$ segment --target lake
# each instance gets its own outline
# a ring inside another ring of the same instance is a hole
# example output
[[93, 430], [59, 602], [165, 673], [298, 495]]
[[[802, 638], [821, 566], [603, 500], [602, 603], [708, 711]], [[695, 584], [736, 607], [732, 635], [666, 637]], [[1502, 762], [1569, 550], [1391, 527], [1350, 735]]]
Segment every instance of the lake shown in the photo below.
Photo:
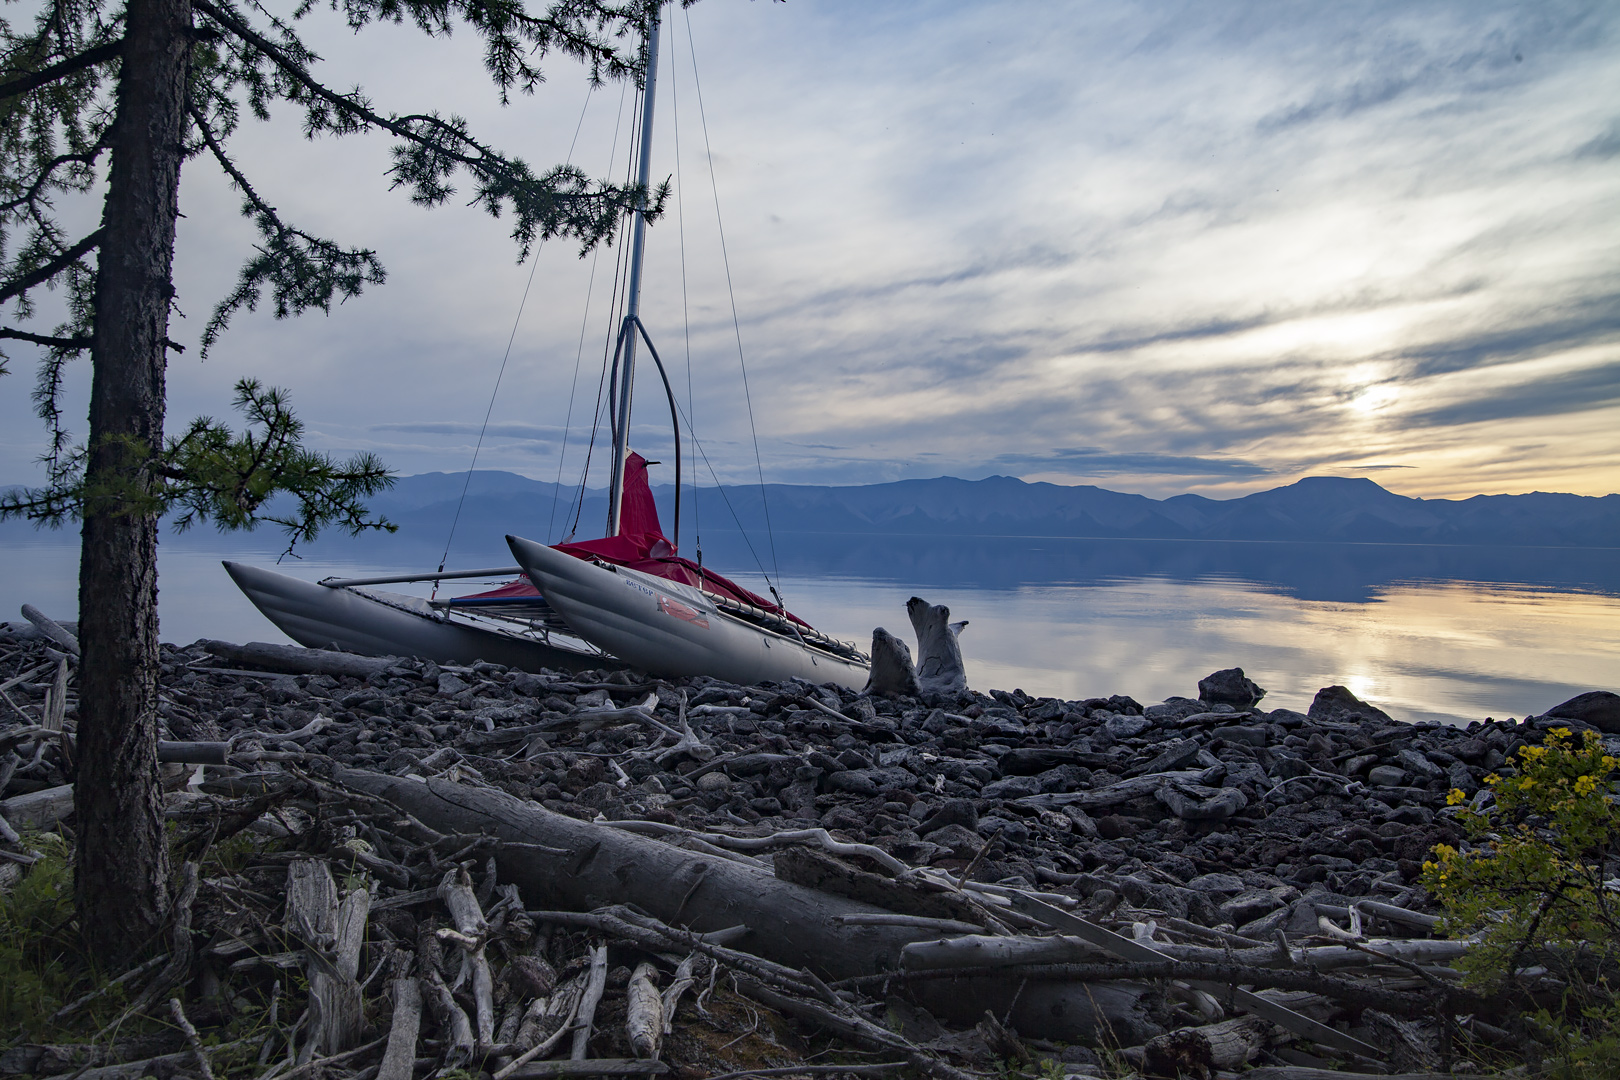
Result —
[[[828, 633], [868, 644], [874, 625], [911, 637], [904, 602], [916, 594], [971, 622], [961, 639], [971, 684], [1071, 699], [1122, 693], [1148, 704], [1176, 694], [1195, 696], [1197, 679], [1220, 667], [1238, 666], [1267, 690], [1266, 705], [1304, 710], [1318, 688], [1338, 682], [1402, 720], [1458, 722], [1538, 713], [1579, 692], [1620, 686], [1620, 551], [1597, 549], [835, 535], [779, 537], [774, 558], [788, 606]], [[160, 558], [160, 608], [164, 640], [286, 640], [232, 585], [218, 562], [226, 557], [270, 566], [280, 552], [271, 533], [238, 537], [195, 533], [163, 539]], [[0, 617], [14, 619], [25, 601], [65, 620], [76, 613], [76, 544], [72, 537], [11, 527], [0, 534], [7, 565], [0, 587]], [[286, 559], [281, 568], [302, 578], [416, 571], [438, 565], [441, 550], [393, 538], [332, 538], [305, 549], [303, 560]], [[763, 592], [750, 549], [736, 533], [705, 538], [705, 563]], [[511, 565], [497, 538], [455, 550], [451, 568]], [[769, 547], [753, 544], [769, 564]]]

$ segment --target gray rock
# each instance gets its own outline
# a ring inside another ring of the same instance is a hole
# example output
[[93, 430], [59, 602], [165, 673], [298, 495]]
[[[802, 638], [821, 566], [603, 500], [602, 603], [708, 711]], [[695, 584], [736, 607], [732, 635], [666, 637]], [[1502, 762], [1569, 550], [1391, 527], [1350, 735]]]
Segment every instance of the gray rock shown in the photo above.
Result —
[[1222, 894], [1237, 894], [1243, 892], [1247, 887], [1240, 877], [1235, 875], [1217, 872], [1202, 875], [1194, 878], [1187, 883], [1188, 888], [1209, 893]]
[[958, 824], [951, 824], [930, 833], [929, 842], [948, 850], [952, 858], [969, 859], [983, 846], [984, 838]]
[[1368, 770], [1368, 781], [1376, 787], [1398, 787], [1405, 784], [1407, 777], [1406, 771], [1399, 767], [1391, 765], [1381, 765]]
[[[977, 830], [979, 818], [974, 802], [964, 798], [947, 799], [937, 810], [918, 825], [917, 831], [920, 836], [928, 836], [932, 832], [952, 826], [958, 826], [971, 833]], [[935, 838], [933, 842], [950, 846], [947, 842]]]
[[1410, 748], [1402, 748], [1397, 755], [1397, 759], [1400, 765], [1413, 775], [1425, 778], [1438, 778], [1445, 775], [1444, 770], [1424, 755]]
[[1560, 718], [1578, 721], [1589, 724], [1605, 734], [1620, 734], [1620, 695], [1607, 691], [1591, 691], [1576, 696], [1554, 707], [1543, 714], [1543, 718]]
[[1199, 698], [1205, 702], [1229, 704], [1238, 707], [1247, 707], [1256, 703], [1266, 694], [1265, 690], [1246, 677], [1240, 667], [1216, 671], [1198, 682]]
[[454, 696], [470, 688], [468, 683], [451, 673], [440, 673], [437, 682], [437, 693], [446, 696]]
[[1396, 722], [1389, 715], [1376, 707], [1361, 701], [1346, 687], [1335, 685], [1319, 689], [1308, 711], [1309, 718], [1313, 720], [1336, 722], [1349, 722], [1366, 719], [1390, 723]]
[[1122, 715], [1117, 714], [1109, 716], [1104, 725], [1106, 732], [1116, 739], [1133, 738], [1152, 726], [1152, 721], [1142, 716]]
[[1217, 728], [1211, 733], [1216, 737], [1231, 742], [1257, 747], [1265, 747], [1269, 741], [1269, 733], [1265, 726], [1236, 725]]
[[1014, 799], [1039, 794], [1042, 789], [1041, 781], [1035, 776], [1012, 776], [1001, 780], [994, 781], [984, 786], [981, 793], [985, 799]]
[[879, 789], [874, 769], [852, 769], [835, 773], [828, 777], [826, 783], [831, 789], [864, 796], [878, 795]]
[[1242, 926], [1273, 912], [1284, 906], [1283, 902], [1271, 891], [1263, 889], [1250, 889], [1238, 895], [1222, 902], [1219, 907], [1222, 919], [1236, 926]]

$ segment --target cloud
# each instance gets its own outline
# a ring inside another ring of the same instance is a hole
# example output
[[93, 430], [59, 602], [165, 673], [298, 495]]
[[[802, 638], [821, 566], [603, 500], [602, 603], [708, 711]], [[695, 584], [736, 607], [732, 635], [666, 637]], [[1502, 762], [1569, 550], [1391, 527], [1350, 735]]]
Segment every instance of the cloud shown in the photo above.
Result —
[[1604, 408], [1620, 401], [1620, 361], [1540, 377], [1495, 388], [1490, 394], [1474, 397], [1449, 405], [1419, 412], [1409, 417], [1409, 421], [1425, 426], [1452, 426], [1515, 418], [1555, 416]]
[[1149, 453], [1112, 453], [1096, 448], [1057, 448], [1046, 454], [1008, 454], [996, 456], [990, 463], [992, 467], [1006, 467], [1043, 472], [1064, 472], [1077, 476], [1102, 476], [1159, 474], [1180, 477], [1256, 478], [1277, 475], [1278, 469], [1245, 461], [1188, 457]]
[[[1406, 494], [1453, 494], [1479, 484], [1620, 491], [1612, 351], [1620, 335], [1620, 268], [1613, 246], [1620, 147], [1620, 7], [1570, 2], [1372, 0], [1338, 8], [1294, 0], [1198, 5], [1011, 0], [930, 8], [833, 0], [817, 5], [699, 5], [674, 11], [663, 57], [653, 172], [674, 177], [677, 200], [650, 232], [642, 313], [707, 453], [687, 474], [838, 484], [986, 470], [1058, 477], [1107, 476], [1138, 490], [1253, 490], [1308, 470], [1394, 469]], [[455, 204], [427, 214], [387, 188], [387, 139], [308, 140], [280, 117], [244, 124], [232, 148], [259, 188], [300, 226], [380, 251], [391, 281], [321, 318], [242, 316], [206, 366], [190, 352], [169, 361], [170, 417], [226, 413], [233, 380], [251, 374], [289, 388], [313, 442], [336, 453], [373, 448], [400, 472], [465, 469], [501, 376], [478, 464], [571, 483], [582, 465], [614, 316], [620, 248], [579, 260], [572, 244], [547, 244], [532, 265], [516, 266], [507, 223]], [[474, 34], [429, 41], [406, 26], [349, 34], [339, 14], [321, 9], [307, 23], [329, 79], [362, 85], [383, 109], [455, 111], [483, 138], [543, 168], [569, 157], [593, 176], [624, 176], [636, 95], [620, 85], [590, 92], [576, 67], [557, 61], [536, 96], [499, 109]], [[202, 160], [186, 169], [177, 271], [185, 341], [252, 244], [228, 180]], [[0, 394], [0, 479], [28, 482], [41, 447], [18, 351]], [[640, 382], [633, 442], [656, 458], [670, 456], [663, 395], [650, 371]], [[704, 75], [700, 119], [686, 27]]]

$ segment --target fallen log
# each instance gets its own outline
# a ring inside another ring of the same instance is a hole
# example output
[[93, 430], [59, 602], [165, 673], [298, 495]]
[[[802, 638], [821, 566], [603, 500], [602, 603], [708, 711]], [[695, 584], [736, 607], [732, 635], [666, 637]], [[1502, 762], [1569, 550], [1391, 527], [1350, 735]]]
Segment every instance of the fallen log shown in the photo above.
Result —
[[[567, 817], [494, 789], [469, 787], [440, 779], [423, 781], [340, 768], [334, 777], [350, 789], [385, 799], [436, 831], [460, 834], [490, 833], [506, 843], [495, 855], [502, 880], [516, 884], [531, 907], [583, 912], [621, 904], [632, 905], [661, 922], [704, 934], [746, 925], [742, 948], [794, 970], [809, 968], [824, 978], [838, 979], [899, 969], [902, 949], [912, 942], [937, 938], [939, 933], [922, 927], [846, 922], [840, 916], [894, 914], [874, 906], [776, 879], [769, 870], [680, 849], [633, 833]], [[1099, 1038], [1110, 1029], [1119, 1041], [1144, 1042], [1164, 1031], [1157, 995], [1146, 985], [1118, 983], [1088, 987], [1056, 981], [982, 976], [923, 989], [923, 1004], [939, 1016], [975, 1022], [988, 1006], [1004, 1016], [1011, 1008], [1013, 1025], [1024, 1035], [1068, 1041]], [[536, 845], [565, 852], [538, 858], [517, 844]]]
[[39, 632], [75, 657], [80, 656], [80, 645], [76, 636], [54, 620], [45, 615], [31, 604], [23, 604], [21, 610], [25, 618], [37, 628]]
[[566, 1060], [531, 1061], [508, 1074], [511, 1080], [543, 1080], [541, 1078], [587, 1076], [643, 1076], [662, 1075], [670, 1072], [670, 1066], [651, 1059], [595, 1059], [578, 1061]]
[[16, 828], [48, 831], [73, 812], [73, 785], [61, 785], [0, 801], [0, 814]]
[[1214, 1069], [1235, 1070], [1250, 1062], [1268, 1043], [1272, 1025], [1256, 1017], [1249, 1016], [1198, 1027], [1178, 1029], [1150, 1040], [1142, 1049], [1142, 1067], [1149, 1076], [1209, 1075]]
[[367, 657], [327, 650], [253, 642], [242, 645], [216, 640], [206, 640], [201, 643], [206, 652], [235, 664], [288, 674], [321, 674], [353, 677], [363, 679], [374, 673], [402, 663], [399, 657]]

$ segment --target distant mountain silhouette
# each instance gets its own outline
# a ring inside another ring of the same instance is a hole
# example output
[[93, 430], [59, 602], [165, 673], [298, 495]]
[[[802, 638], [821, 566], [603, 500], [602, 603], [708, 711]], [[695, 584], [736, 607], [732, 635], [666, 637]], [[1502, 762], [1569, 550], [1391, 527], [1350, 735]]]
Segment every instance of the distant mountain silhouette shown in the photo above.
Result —
[[[769, 515], [775, 535], [826, 534], [1047, 537], [1620, 547], [1620, 494], [1595, 497], [1548, 493], [1482, 496], [1459, 500], [1414, 499], [1396, 494], [1365, 478], [1311, 477], [1286, 486], [1224, 501], [1191, 494], [1160, 500], [1088, 486], [1066, 486], [995, 476], [973, 482], [949, 477], [860, 486], [766, 485]], [[580, 507], [576, 491], [502, 471], [475, 472], [462, 507], [456, 535], [517, 533], [552, 542], [564, 538], [577, 518], [579, 538], [601, 535], [606, 514], [605, 492], [588, 490]], [[412, 537], [425, 541], [445, 535], [461, 497], [465, 475], [432, 473], [406, 477], [372, 503]], [[763, 536], [766, 512], [758, 485], [700, 489], [694, 510], [704, 533], [746, 532]], [[673, 487], [654, 487], [668, 532], [672, 522]], [[683, 496], [683, 529], [689, 537], [695, 523], [690, 489]]]

